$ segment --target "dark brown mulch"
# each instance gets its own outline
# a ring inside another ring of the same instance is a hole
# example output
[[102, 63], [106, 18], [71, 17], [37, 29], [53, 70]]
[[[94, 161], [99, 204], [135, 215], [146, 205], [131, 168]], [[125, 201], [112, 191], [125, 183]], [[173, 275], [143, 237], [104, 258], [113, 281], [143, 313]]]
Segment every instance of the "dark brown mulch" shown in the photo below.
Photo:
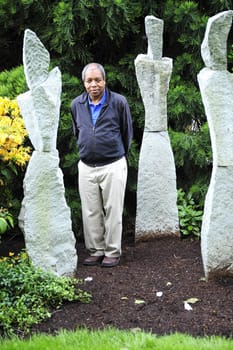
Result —
[[[153, 241], [135, 244], [129, 239], [123, 243], [123, 253], [120, 265], [114, 268], [88, 267], [83, 266], [82, 262], [86, 255], [83, 243], [78, 244], [79, 263], [76, 277], [84, 279], [90, 276], [93, 280], [85, 283], [81, 288], [92, 293], [93, 299], [90, 304], [83, 304], [79, 302], [67, 303], [61, 309], [54, 312], [51, 318], [39, 325], [33, 327], [32, 332], [42, 332], [55, 333], [61, 329], [75, 330], [79, 327], [87, 327], [91, 329], [102, 329], [106, 327], [116, 327], [120, 329], [140, 329], [160, 335], [178, 332], [187, 333], [194, 336], [217, 335], [232, 337], [233, 331], [233, 280], [229, 278], [214, 280], [205, 283], [201, 258], [200, 241], [184, 240], [177, 238], [160, 238]], [[22, 237], [17, 236], [13, 238], [5, 238], [0, 247], [0, 255], [6, 254], [9, 250], [17, 252], [23, 247]], [[193, 310], [187, 311], [184, 307], [184, 301], [190, 298], [196, 298], [200, 300], [192, 305]], [[139, 300], [144, 300], [143, 304], [135, 304]], [[163, 292], [162, 296], [157, 296], [156, 292]]]

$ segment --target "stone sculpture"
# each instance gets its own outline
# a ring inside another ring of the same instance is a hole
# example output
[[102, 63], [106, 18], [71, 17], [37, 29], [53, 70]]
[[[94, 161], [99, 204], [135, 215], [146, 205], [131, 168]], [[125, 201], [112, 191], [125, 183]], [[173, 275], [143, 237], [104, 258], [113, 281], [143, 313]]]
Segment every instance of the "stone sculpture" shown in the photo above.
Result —
[[204, 38], [201, 48], [202, 57], [206, 67], [201, 70], [198, 75], [198, 80], [208, 122], [209, 126], [213, 153], [213, 168], [210, 183], [205, 201], [204, 212], [201, 233], [201, 245], [202, 257], [206, 279], [217, 276], [233, 276], [233, 179], [233, 75], [227, 71], [227, 39], [232, 23], [233, 11], [224, 11], [208, 19], [208, 21]]
[[147, 54], [139, 54], [135, 60], [136, 75], [145, 109], [145, 124], [140, 154], [138, 172], [137, 197], [136, 229], [135, 238], [136, 241], [145, 240], [155, 237], [171, 235], [179, 235], [178, 209], [176, 204], [177, 198], [175, 165], [169, 137], [167, 129], [167, 95], [172, 68], [172, 59], [168, 58], [162, 58], [162, 47], [163, 21], [152, 16], [145, 17], [145, 27], [148, 40], [148, 50]]
[[48, 52], [34, 32], [27, 29], [24, 36], [23, 53], [24, 70], [29, 91], [17, 97], [21, 112], [34, 149], [28, 165], [24, 180], [24, 197], [19, 218], [19, 224], [24, 234], [26, 249], [34, 265], [57, 275], [73, 275], [77, 267], [77, 254], [75, 246], [75, 239], [72, 229], [70, 210], [66, 202], [62, 171], [59, 167], [59, 156], [56, 148], [57, 132], [59, 120], [61, 87], [61, 73], [57, 67], [49, 72], [50, 57]]

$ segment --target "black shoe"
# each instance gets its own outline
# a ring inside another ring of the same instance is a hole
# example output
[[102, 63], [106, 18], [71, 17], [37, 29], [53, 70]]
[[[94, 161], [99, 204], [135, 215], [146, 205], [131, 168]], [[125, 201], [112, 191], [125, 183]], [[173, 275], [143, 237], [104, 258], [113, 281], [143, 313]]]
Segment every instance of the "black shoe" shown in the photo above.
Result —
[[83, 265], [89, 266], [93, 266], [98, 265], [101, 263], [104, 257], [105, 256], [90, 256], [83, 261]]
[[101, 264], [102, 267], [113, 267], [118, 265], [120, 261], [120, 257], [107, 257], [105, 256]]

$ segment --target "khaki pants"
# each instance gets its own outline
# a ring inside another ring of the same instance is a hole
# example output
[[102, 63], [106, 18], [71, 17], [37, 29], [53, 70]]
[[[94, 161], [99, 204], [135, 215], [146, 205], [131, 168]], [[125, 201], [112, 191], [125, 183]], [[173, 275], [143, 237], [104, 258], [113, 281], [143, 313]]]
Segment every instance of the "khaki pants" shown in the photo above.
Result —
[[119, 257], [121, 253], [122, 225], [122, 219], [124, 203], [124, 199], [127, 177], [127, 163], [125, 157], [124, 157], [119, 160], [107, 165], [96, 167], [91, 167], [86, 165], [80, 160], [78, 164], [79, 174], [79, 190], [81, 201], [85, 244], [90, 255], [104, 255], [110, 257]]

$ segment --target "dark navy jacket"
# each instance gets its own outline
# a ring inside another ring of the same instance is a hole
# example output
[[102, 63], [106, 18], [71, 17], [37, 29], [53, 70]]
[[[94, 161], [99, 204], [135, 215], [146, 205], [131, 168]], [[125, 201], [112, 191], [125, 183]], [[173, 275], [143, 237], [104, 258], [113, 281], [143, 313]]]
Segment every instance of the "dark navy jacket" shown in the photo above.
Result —
[[97, 166], [108, 164], [121, 158], [128, 153], [133, 134], [131, 114], [129, 108], [126, 98], [121, 95], [106, 89], [107, 93], [106, 100], [97, 119], [95, 126], [93, 125], [88, 100], [88, 94], [85, 92], [73, 100], [71, 104], [71, 109], [74, 131], [77, 138], [80, 159], [88, 165]]

